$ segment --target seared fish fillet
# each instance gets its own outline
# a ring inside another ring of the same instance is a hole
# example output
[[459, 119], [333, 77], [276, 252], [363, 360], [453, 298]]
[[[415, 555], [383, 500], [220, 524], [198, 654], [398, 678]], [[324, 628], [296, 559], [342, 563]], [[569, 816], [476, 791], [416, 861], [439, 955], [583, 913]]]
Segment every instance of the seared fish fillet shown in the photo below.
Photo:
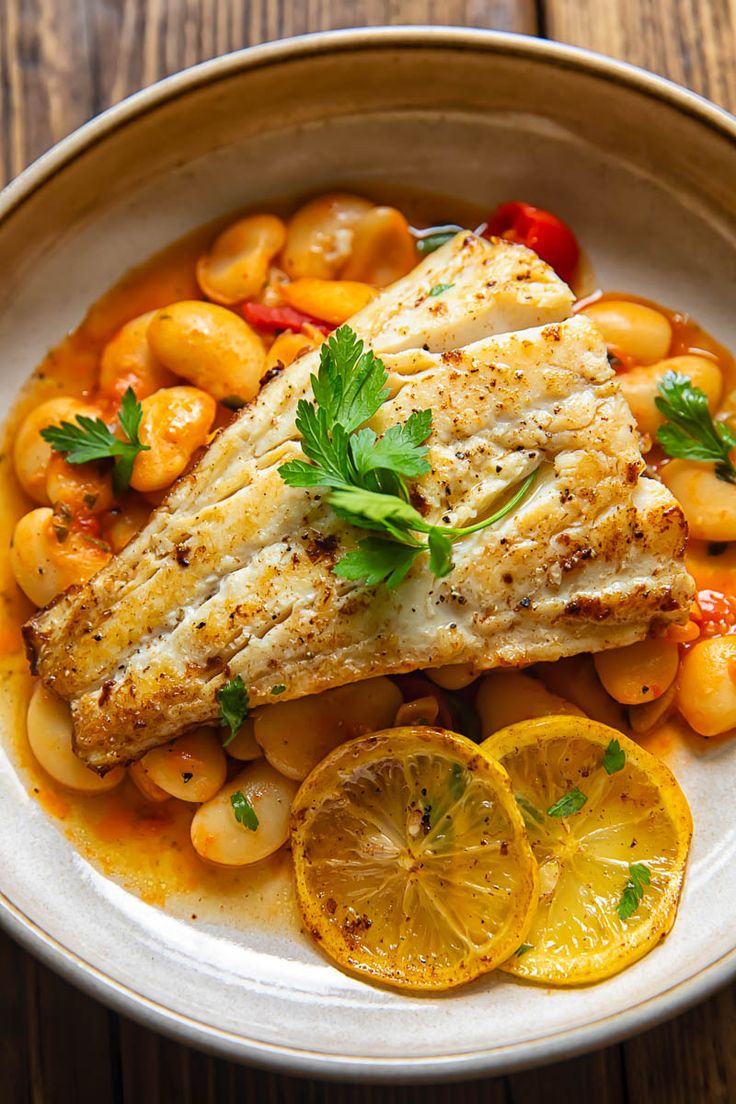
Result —
[[[253, 705], [268, 703], [274, 683], [286, 684], [283, 701], [363, 678], [467, 661], [479, 668], [525, 664], [625, 644], [687, 615], [693, 587], [682, 561], [686, 527], [679, 507], [664, 486], [645, 478], [632, 417], [612, 374], [601, 338], [584, 317], [477, 341], [455, 351], [431, 352], [464, 337], [517, 323], [525, 308], [508, 280], [487, 289], [471, 317], [461, 303], [478, 295], [478, 258], [487, 273], [522, 262], [548, 302], [527, 304], [530, 316], [543, 309], [567, 312], [569, 300], [552, 274], [528, 252], [461, 237], [382, 295], [350, 323], [384, 356], [392, 394], [371, 423], [378, 433], [416, 409], [432, 408], [431, 473], [416, 482], [428, 521], [463, 525], [489, 514], [524, 477], [541, 465], [536, 485], [525, 501], [498, 525], [465, 538], [454, 547], [455, 569], [437, 581], [421, 559], [397, 590], [364, 587], [336, 578], [330, 565], [362, 535], [337, 520], [318, 494], [285, 486], [277, 471], [283, 462], [301, 454], [294, 424], [296, 401], [306, 393], [315, 356], [304, 357], [273, 382], [212, 445], [196, 469], [178, 484], [143, 532], [107, 567], [82, 588], [66, 594], [28, 623], [27, 638], [33, 663], [45, 682], [72, 703], [77, 754], [99, 770], [131, 760], [189, 727], [217, 717], [216, 691], [231, 677], [241, 674]], [[434, 313], [425, 292], [438, 281], [456, 284], [446, 312]], [[476, 276], [465, 281], [461, 255], [467, 250]], [[501, 296], [494, 312], [492, 292]]]

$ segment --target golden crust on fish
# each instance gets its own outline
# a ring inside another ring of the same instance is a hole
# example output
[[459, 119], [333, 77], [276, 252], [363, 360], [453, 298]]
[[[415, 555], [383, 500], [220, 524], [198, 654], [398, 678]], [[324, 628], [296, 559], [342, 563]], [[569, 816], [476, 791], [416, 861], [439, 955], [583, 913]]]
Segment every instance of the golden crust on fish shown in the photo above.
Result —
[[[143, 532], [105, 569], [78, 591], [69, 593], [29, 622], [27, 637], [34, 664], [46, 683], [71, 702], [77, 752], [88, 764], [103, 769], [131, 759], [189, 727], [217, 717], [217, 690], [236, 673], [242, 675], [253, 705], [267, 703], [274, 683], [286, 685], [281, 701], [364, 678], [459, 662], [477, 666], [520, 665], [630, 643], [687, 614], [693, 585], [682, 563], [686, 524], [668, 490], [645, 477], [632, 417], [614, 379], [599, 334], [584, 318], [479, 340], [460, 350], [432, 353], [416, 347], [443, 348], [467, 322], [451, 301], [447, 317], [427, 314], [424, 284], [455, 282], [460, 301], [470, 293], [459, 258], [469, 239], [458, 237], [444, 258], [434, 255], [350, 323], [384, 356], [392, 395], [370, 424], [378, 432], [417, 409], [432, 408], [431, 472], [415, 484], [428, 521], [464, 525], [488, 515], [527, 474], [540, 467], [537, 483], [526, 500], [497, 525], [462, 539], [454, 548], [455, 570], [437, 580], [421, 559], [397, 590], [363, 587], [335, 577], [330, 567], [362, 534], [337, 520], [318, 493], [286, 486], [278, 474], [280, 464], [301, 454], [293, 420], [297, 399], [306, 393], [315, 357], [305, 357], [272, 383], [212, 445], [196, 469], [178, 484]], [[507, 266], [515, 248], [472, 244], [473, 264], [492, 255]], [[490, 298], [478, 306], [486, 334], [508, 313], [509, 291], [501, 312], [494, 314]], [[383, 340], [410, 348], [386, 356]], [[558, 294], [556, 310], [567, 314], [569, 295]], [[541, 284], [554, 288], [560, 281], [548, 276]]]

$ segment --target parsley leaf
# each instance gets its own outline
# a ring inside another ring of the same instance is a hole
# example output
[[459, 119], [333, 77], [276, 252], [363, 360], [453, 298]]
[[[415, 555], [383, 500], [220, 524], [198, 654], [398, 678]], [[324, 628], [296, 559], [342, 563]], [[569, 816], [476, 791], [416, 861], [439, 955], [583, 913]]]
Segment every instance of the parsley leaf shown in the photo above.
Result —
[[515, 957], [521, 957], [525, 954], [532, 949], [532, 945], [527, 943], [522, 943], [515, 952]]
[[609, 743], [605, 751], [603, 761], [603, 765], [607, 774], [612, 775], [618, 772], [624, 768], [626, 760], [625, 752], [621, 747], [618, 739], [612, 739]]
[[227, 747], [234, 739], [248, 714], [249, 705], [248, 694], [241, 676], [237, 675], [217, 691], [217, 697], [220, 713], [220, 726], [229, 727], [231, 733], [223, 741], [223, 747]]
[[246, 796], [240, 791], [236, 791], [231, 795], [230, 800], [236, 821], [252, 831], [256, 831], [259, 826], [259, 819], [252, 805]]
[[651, 875], [647, 865], [640, 863], [634, 863], [629, 866], [629, 878], [624, 889], [617, 908], [618, 917], [622, 920], [627, 920], [636, 912], [643, 897], [645, 889], [651, 882]]
[[348, 326], [342, 326], [322, 345], [319, 374], [310, 378], [315, 403], [302, 399], [298, 403], [296, 423], [305, 459], [291, 460], [279, 468], [279, 474], [290, 487], [328, 488], [327, 501], [338, 517], [354, 526], [383, 534], [381, 538], [365, 538], [332, 569], [340, 577], [369, 585], [385, 582], [390, 588], [399, 585], [421, 553], [429, 554], [429, 568], [439, 578], [452, 571], [452, 545], [459, 539], [496, 523], [515, 507], [527, 493], [537, 476], [535, 469], [511, 497], [495, 514], [467, 527], [431, 526], [411, 504], [407, 480], [430, 472], [426, 442], [432, 431], [431, 410], [414, 411], [404, 423], [389, 426], [380, 438], [363, 423], [373, 416], [388, 396], [386, 368]]
[[455, 235], [464, 229], [456, 225], [447, 225], [449, 226], [432, 228], [429, 231], [421, 232], [417, 235], [416, 248], [420, 255], [425, 256], [435, 251], [452, 239]]
[[311, 377], [312, 389], [319, 410], [323, 412], [328, 425], [340, 425], [349, 434], [371, 418], [390, 394], [385, 386], [388, 374], [382, 362], [369, 350], [365, 351], [363, 343], [350, 327], [343, 325], [336, 330], [321, 347], [319, 374]]
[[438, 578], [444, 577], [450, 573], [453, 567], [452, 556], [452, 541], [443, 531], [441, 527], [434, 527], [429, 530], [428, 541], [430, 570]]
[[736, 468], [730, 458], [730, 451], [736, 447], [736, 434], [727, 423], [714, 420], [709, 410], [707, 396], [701, 389], [693, 386], [689, 378], [679, 373], [668, 371], [659, 384], [660, 395], [655, 398], [656, 407], [668, 420], [657, 430], [657, 439], [669, 457], [715, 463], [715, 476], [729, 483], [736, 484]]
[[587, 796], [577, 787], [572, 789], [546, 810], [549, 817], [559, 818], [570, 816], [579, 812], [587, 802]]
[[[398, 540], [403, 540], [412, 529], [428, 532], [432, 527], [426, 523], [416, 509], [403, 499], [393, 495], [376, 492], [353, 486], [347, 486], [330, 494], [329, 501], [337, 516], [359, 527], [392, 533]], [[416, 547], [416, 541], [411, 541]]]
[[371, 537], [360, 540], [356, 550], [348, 553], [341, 558], [334, 569], [335, 574], [342, 578], [353, 581], [362, 581], [367, 587], [385, 582], [390, 589], [394, 589], [402, 582], [417, 557], [424, 551], [423, 547], [415, 547], [380, 537]]
[[49, 426], [41, 430], [41, 436], [55, 451], [66, 453], [67, 462], [77, 464], [106, 459], [114, 459], [113, 482], [115, 493], [119, 494], [129, 486], [135, 457], [141, 452], [149, 450], [149, 446], [142, 444], [138, 436], [142, 413], [142, 406], [137, 400], [133, 388], [128, 387], [122, 398], [118, 421], [126, 439], [119, 439], [99, 417], [94, 419], [82, 414], [76, 415], [76, 425], [63, 420], [58, 426]]
[[451, 289], [455, 286], [454, 283], [439, 283], [431, 288], [428, 294], [431, 297], [436, 297]]
[[276, 684], [271, 687], [270, 693], [275, 696], [282, 694], [286, 691], [286, 686], [283, 684]]
[[370, 428], [362, 428], [350, 437], [350, 456], [356, 472], [365, 486], [365, 476], [380, 469], [386, 469], [400, 476], [415, 477], [429, 473], [428, 450], [424, 443], [430, 435], [432, 426], [432, 414], [430, 410], [412, 413], [406, 423], [390, 426], [379, 440]]

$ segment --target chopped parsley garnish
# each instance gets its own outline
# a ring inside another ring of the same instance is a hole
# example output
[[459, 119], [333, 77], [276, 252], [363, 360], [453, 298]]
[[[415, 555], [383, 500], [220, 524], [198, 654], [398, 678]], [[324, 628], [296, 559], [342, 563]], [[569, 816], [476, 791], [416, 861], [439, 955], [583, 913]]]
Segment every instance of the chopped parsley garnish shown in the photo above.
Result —
[[428, 294], [431, 297], [436, 297], [451, 289], [455, 286], [454, 283], [438, 283], [431, 288]]
[[223, 746], [227, 747], [234, 739], [248, 714], [249, 703], [247, 691], [240, 675], [237, 675], [217, 691], [217, 697], [220, 713], [220, 726], [229, 727], [231, 733], [223, 741]]
[[426, 443], [433, 427], [431, 410], [414, 411], [405, 423], [390, 426], [380, 438], [365, 424], [388, 399], [386, 368], [348, 326], [339, 327], [321, 347], [319, 373], [310, 377], [315, 403], [302, 399], [298, 404], [296, 423], [306, 460], [293, 460], [281, 466], [278, 472], [289, 486], [328, 489], [326, 500], [340, 519], [381, 535], [360, 539], [357, 549], [343, 556], [333, 568], [337, 576], [371, 585], [385, 582], [391, 588], [398, 586], [419, 556], [427, 552], [431, 572], [441, 578], [452, 570], [452, 545], [465, 536], [491, 526], [507, 515], [525, 496], [536, 479], [537, 470], [528, 475], [505, 505], [488, 518], [464, 528], [430, 525], [410, 503], [408, 480], [430, 472]]
[[521, 957], [525, 954], [532, 949], [532, 944], [522, 943], [517, 949], [515, 953], [515, 957]]
[[270, 694], [276, 696], [282, 694], [286, 691], [286, 686], [283, 684], [276, 684], [271, 687]]
[[714, 463], [716, 476], [723, 481], [736, 484], [736, 468], [730, 458], [730, 451], [736, 447], [736, 432], [725, 422], [714, 420], [709, 410], [707, 395], [699, 388], [693, 386], [689, 378], [679, 373], [668, 371], [659, 384], [660, 395], [655, 398], [657, 408], [668, 420], [657, 430], [657, 439], [669, 457]]
[[572, 789], [547, 809], [547, 815], [551, 817], [558, 818], [570, 816], [579, 812], [587, 802], [587, 796], [577, 787]]
[[624, 921], [629, 919], [637, 910], [645, 892], [645, 887], [651, 883], [651, 875], [647, 865], [640, 863], [634, 863], [629, 866], [629, 879], [623, 891], [617, 910], [619, 918]]
[[617, 739], [612, 739], [609, 743], [604, 753], [603, 764], [605, 770], [608, 775], [614, 774], [620, 771], [624, 768], [626, 760], [626, 756]]
[[256, 831], [259, 825], [259, 819], [248, 798], [240, 791], [236, 791], [231, 795], [230, 800], [236, 820], [245, 827], [252, 831]]
[[427, 255], [435, 251], [452, 239], [455, 235], [464, 229], [456, 225], [448, 225], [441, 227], [432, 227], [425, 231], [415, 232], [416, 239], [416, 250], [423, 256]]
[[59, 425], [49, 426], [41, 430], [41, 437], [56, 451], [66, 454], [67, 463], [78, 464], [107, 459], [114, 459], [113, 478], [114, 491], [118, 494], [127, 489], [130, 483], [134, 460], [140, 452], [149, 450], [149, 446], [142, 444], [138, 436], [142, 413], [142, 406], [137, 400], [133, 389], [128, 387], [122, 398], [117, 419], [126, 439], [118, 438], [99, 417], [94, 419], [82, 414], [76, 415], [76, 425], [63, 420]]

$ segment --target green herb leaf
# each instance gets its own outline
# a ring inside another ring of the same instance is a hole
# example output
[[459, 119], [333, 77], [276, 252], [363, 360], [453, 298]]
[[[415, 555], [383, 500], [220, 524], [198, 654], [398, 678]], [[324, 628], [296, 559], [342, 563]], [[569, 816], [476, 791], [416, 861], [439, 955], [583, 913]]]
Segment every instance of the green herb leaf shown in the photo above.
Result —
[[558, 818], [570, 816], [579, 812], [587, 802], [587, 796], [576, 786], [547, 809], [547, 815], [551, 817]]
[[350, 486], [335, 491], [329, 495], [329, 502], [338, 517], [362, 528], [380, 530], [386, 530], [401, 539], [412, 530], [428, 532], [432, 527], [426, 523], [416, 509], [407, 502], [395, 496], [371, 491], [355, 486]]
[[241, 676], [237, 675], [217, 691], [217, 697], [220, 713], [220, 725], [230, 729], [230, 734], [223, 742], [223, 747], [227, 747], [234, 739], [248, 714], [249, 705], [248, 694]]
[[315, 403], [299, 400], [296, 422], [306, 460], [294, 459], [279, 467], [280, 475], [289, 486], [328, 489], [327, 501], [338, 517], [352, 525], [383, 534], [382, 538], [361, 539], [356, 550], [343, 555], [333, 570], [343, 578], [373, 586], [381, 581], [394, 588], [403, 580], [420, 553], [428, 553], [430, 570], [439, 578], [452, 571], [452, 545], [459, 539], [496, 523], [514, 509], [535, 482], [537, 471], [530, 473], [510, 499], [495, 514], [465, 528], [430, 525], [411, 504], [407, 480], [427, 473], [430, 469], [426, 444], [432, 428], [431, 410], [414, 411], [404, 423], [388, 427], [381, 438], [362, 423], [371, 417], [388, 397], [386, 369], [348, 326], [341, 326], [322, 347], [319, 375], [310, 377]]
[[286, 686], [283, 684], [277, 684], [271, 687], [270, 694], [276, 696], [282, 694], [286, 691]]
[[609, 743], [604, 754], [603, 765], [607, 774], [612, 775], [620, 771], [624, 768], [626, 760], [626, 756], [617, 739], [612, 739]]
[[448, 290], [452, 289], [455, 285], [454, 283], [438, 283], [431, 288], [428, 294], [431, 297], [436, 297]]
[[119, 439], [100, 418], [93, 419], [85, 415], [76, 415], [76, 425], [63, 420], [58, 426], [49, 426], [41, 430], [41, 437], [56, 451], [66, 454], [67, 463], [78, 464], [107, 459], [114, 459], [113, 478], [114, 491], [119, 494], [129, 486], [134, 460], [140, 452], [149, 450], [149, 446], [142, 444], [138, 436], [142, 413], [141, 404], [137, 401], [134, 391], [129, 386], [122, 398], [118, 421], [127, 439]]
[[452, 239], [455, 235], [463, 230], [463, 227], [451, 225], [446, 227], [434, 229], [417, 237], [416, 244], [416, 248], [420, 255], [425, 256], [435, 251]]
[[629, 878], [623, 891], [617, 910], [618, 915], [621, 920], [628, 920], [637, 910], [644, 895], [645, 889], [651, 882], [651, 875], [647, 865], [640, 863], [634, 863], [629, 866]]
[[[348, 435], [340, 423], [330, 427], [325, 411], [302, 399], [297, 406], [296, 426], [301, 435], [302, 452], [314, 463], [311, 471], [300, 461], [290, 461], [278, 470], [283, 478], [289, 485], [308, 486], [342, 487], [351, 483], [351, 471], [348, 450]], [[292, 477], [295, 470], [298, 478]]]
[[432, 527], [428, 534], [428, 541], [430, 570], [438, 578], [444, 577], [450, 573], [453, 567], [452, 554], [452, 541], [443, 531], [440, 527]]
[[230, 799], [236, 821], [251, 831], [256, 831], [259, 826], [259, 819], [248, 798], [240, 791], [236, 791], [231, 795]]
[[378, 469], [385, 469], [410, 478], [426, 474], [431, 469], [427, 459], [428, 448], [423, 445], [430, 435], [432, 427], [432, 415], [430, 410], [412, 413], [406, 423], [390, 426], [379, 440], [370, 428], [362, 428], [350, 437], [350, 454], [355, 470], [359, 477], [364, 477], [370, 472], [374, 472]]
[[715, 476], [725, 481], [736, 484], [736, 468], [730, 458], [730, 451], [736, 447], [736, 434], [727, 423], [714, 420], [709, 410], [707, 395], [700, 389], [693, 386], [689, 378], [679, 373], [668, 371], [659, 384], [660, 395], [655, 398], [656, 407], [668, 420], [657, 430], [657, 439], [669, 457], [715, 463]]
[[532, 949], [532, 944], [522, 943], [517, 949], [515, 953], [515, 957], [521, 957], [525, 954]]
[[348, 553], [339, 560], [334, 569], [335, 575], [353, 581], [362, 581], [367, 587], [385, 582], [391, 590], [403, 581], [415, 560], [423, 552], [423, 547], [413, 547], [391, 540], [379, 537], [361, 539], [356, 550]]
[[388, 374], [382, 362], [369, 350], [365, 350], [363, 342], [349, 326], [343, 325], [334, 332], [321, 347], [319, 374], [311, 377], [312, 389], [318, 407], [324, 414], [328, 426], [340, 425], [349, 434], [372, 417], [390, 394], [385, 386]]

